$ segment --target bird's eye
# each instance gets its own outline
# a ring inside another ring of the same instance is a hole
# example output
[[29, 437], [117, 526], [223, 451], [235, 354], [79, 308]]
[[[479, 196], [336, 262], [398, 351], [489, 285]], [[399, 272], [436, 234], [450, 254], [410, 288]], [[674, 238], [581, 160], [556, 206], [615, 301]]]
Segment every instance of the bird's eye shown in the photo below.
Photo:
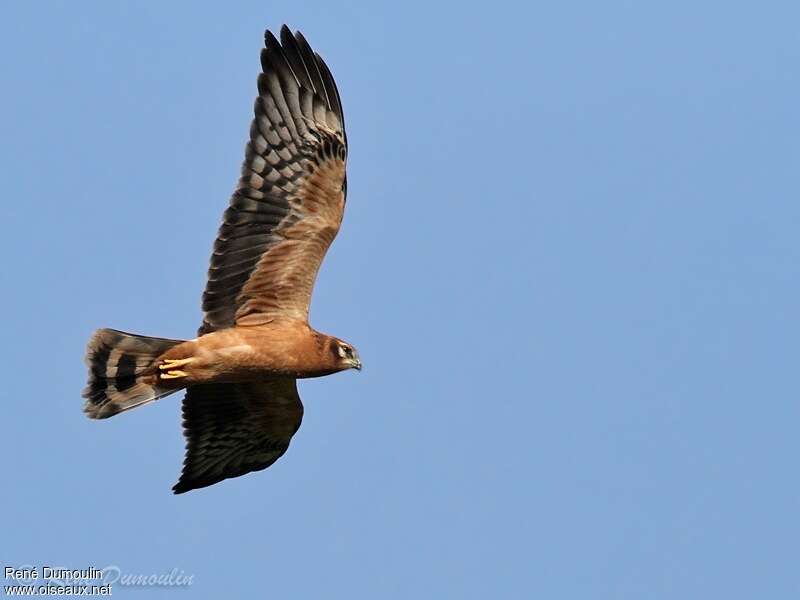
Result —
[[346, 357], [351, 358], [352, 358], [352, 349], [349, 347], [344, 347], [344, 350]]

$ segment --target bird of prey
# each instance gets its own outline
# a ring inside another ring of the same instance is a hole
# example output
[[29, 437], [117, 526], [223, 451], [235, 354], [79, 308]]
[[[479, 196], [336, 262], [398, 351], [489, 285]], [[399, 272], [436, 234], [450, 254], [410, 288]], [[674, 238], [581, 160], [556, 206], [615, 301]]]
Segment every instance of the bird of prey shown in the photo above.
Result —
[[240, 178], [215, 242], [202, 304], [204, 316], [197, 338], [188, 341], [141, 336], [110, 329], [96, 330], [88, 344], [86, 359], [89, 372], [83, 411], [92, 419], [106, 418], [186, 389], [182, 407], [186, 452], [182, 473], [172, 491], [181, 493], [269, 467], [284, 454], [301, 423], [303, 409], [295, 381], [362, 367], [356, 348], [338, 338], [315, 331], [307, 321], [313, 285], [323, 258], [339, 229], [345, 207], [347, 142], [340, 96], [330, 70], [299, 31], [293, 34], [284, 24], [279, 39], [266, 31], [254, 113]]

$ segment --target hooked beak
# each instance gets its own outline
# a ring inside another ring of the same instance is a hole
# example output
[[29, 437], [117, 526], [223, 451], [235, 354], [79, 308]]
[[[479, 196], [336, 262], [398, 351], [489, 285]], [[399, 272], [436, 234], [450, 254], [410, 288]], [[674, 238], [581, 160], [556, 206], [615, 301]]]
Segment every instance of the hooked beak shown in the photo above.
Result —
[[357, 369], [355, 370], [361, 371], [362, 369], [362, 364], [360, 360], [361, 359], [355, 358], [351, 368]]

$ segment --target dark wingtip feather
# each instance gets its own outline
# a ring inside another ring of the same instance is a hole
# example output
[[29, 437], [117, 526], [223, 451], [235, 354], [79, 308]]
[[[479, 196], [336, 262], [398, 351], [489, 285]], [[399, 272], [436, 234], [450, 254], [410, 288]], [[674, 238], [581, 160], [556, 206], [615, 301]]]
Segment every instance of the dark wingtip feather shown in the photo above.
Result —
[[280, 48], [280, 44], [278, 40], [274, 34], [269, 30], [265, 31], [265, 44], [266, 48], [271, 49]]
[[332, 74], [327, 65], [319, 54], [315, 52], [314, 55], [322, 77], [327, 89], [331, 90], [330, 93], [331, 107], [339, 118], [346, 143], [346, 133], [344, 123], [344, 115], [339, 91]]
[[182, 475], [178, 482], [172, 487], [173, 494], [177, 495], [185, 493], [192, 490], [205, 488], [221, 482], [225, 480], [226, 476], [199, 478], [190, 478], [192, 477]]
[[340, 95], [334, 79], [329, 69], [319, 53], [314, 51], [301, 31], [297, 30], [293, 33], [287, 25], [283, 23], [279, 32], [279, 38], [269, 30], [265, 30], [265, 51], [261, 53], [262, 65], [267, 71], [272, 66], [269, 60], [272, 53], [277, 54], [283, 61], [287, 62], [294, 74], [302, 84], [308, 86], [325, 101], [330, 109], [337, 113], [343, 126], [344, 118]]
[[325, 100], [329, 108], [334, 106], [330, 99], [333, 94], [333, 90], [327, 90], [315, 56], [314, 52], [302, 33], [298, 30], [294, 36], [302, 59], [306, 66], [316, 89], [317, 94]]
[[308, 67], [304, 62], [302, 54], [295, 37], [285, 25], [281, 30], [281, 42], [284, 54], [299, 82], [314, 93], [318, 93], [311, 74]]
[[272, 61], [276, 56], [282, 56], [282, 52], [280, 44], [273, 34], [268, 30], [265, 35], [265, 48], [261, 50], [260, 59], [261, 65], [264, 72], [275, 71], [275, 66]]
[[194, 488], [189, 484], [181, 478], [172, 488], [172, 492], [176, 495], [184, 493]]

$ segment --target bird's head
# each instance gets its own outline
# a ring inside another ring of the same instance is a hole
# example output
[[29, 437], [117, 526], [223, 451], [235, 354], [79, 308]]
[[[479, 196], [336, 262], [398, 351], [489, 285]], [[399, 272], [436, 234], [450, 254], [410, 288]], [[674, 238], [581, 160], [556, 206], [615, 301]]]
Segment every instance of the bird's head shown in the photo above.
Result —
[[361, 371], [362, 365], [358, 353], [352, 345], [337, 338], [333, 338], [331, 346], [331, 351], [335, 361], [340, 370], [344, 370], [352, 368]]

